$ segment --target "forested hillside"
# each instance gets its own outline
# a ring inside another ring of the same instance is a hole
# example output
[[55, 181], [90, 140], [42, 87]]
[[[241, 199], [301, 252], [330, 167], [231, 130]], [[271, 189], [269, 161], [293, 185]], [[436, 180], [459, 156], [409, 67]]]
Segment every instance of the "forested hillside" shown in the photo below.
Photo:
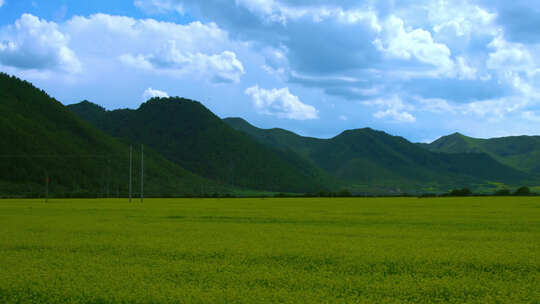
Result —
[[501, 162], [511, 167], [538, 175], [540, 172], [540, 136], [515, 136], [486, 139], [481, 139], [469, 137], [455, 132], [454, 134], [442, 137], [430, 144], [422, 144], [421, 146], [431, 151], [449, 153], [486, 153]]
[[86, 102], [68, 106], [73, 112], [113, 136], [127, 140], [138, 141], [152, 147], [170, 160], [195, 173], [222, 183], [247, 188], [263, 190], [291, 192], [304, 192], [335, 188], [337, 182], [323, 171], [294, 153], [266, 146], [259, 143], [247, 134], [233, 129], [198, 102], [181, 98], [154, 98], [144, 103], [136, 110], [127, 109], [108, 111], [92, 103]]
[[[50, 196], [109, 196], [126, 195], [128, 190], [129, 164], [129, 142], [115, 139], [80, 119], [59, 102], [31, 84], [5, 74], [0, 74], [0, 137], [2, 141], [0, 148], [0, 195], [44, 196], [46, 177], [50, 180]], [[211, 191], [224, 190], [215, 183], [199, 177], [162, 157], [147, 147], [145, 151], [145, 188], [148, 195], [191, 195], [200, 193], [204, 189]], [[138, 193], [140, 188], [140, 145], [134, 147], [133, 190]]]
[[501, 182], [511, 184], [519, 184], [527, 181], [531, 182], [533, 177], [519, 170], [503, 165], [485, 153], [458, 153], [454, 154], [438, 153], [428, 151], [398, 136], [392, 136], [381, 131], [377, 131], [367, 128], [346, 131], [331, 139], [319, 139], [301, 136], [282, 129], [262, 129], [254, 127], [244, 120], [239, 118], [228, 118], [223, 120], [233, 127], [250, 135], [266, 145], [291, 150], [338, 178], [347, 181], [351, 184], [371, 185], [369, 184], [396, 185], [403, 187], [415, 187], [420, 188], [423, 184], [441, 188], [450, 188], [455, 186], [494, 182]]
[[384, 191], [441, 191], [463, 185], [483, 185], [500, 183], [510, 185], [536, 185], [538, 181], [540, 141], [537, 137], [513, 137], [485, 140], [469, 138], [459, 134], [448, 136], [428, 145], [414, 144], [401, 137], [366, 128], [346, 131], [330, 139], [304, 137], [283, 129], [258, 129], [240, 118], [220, 119], [198, 102], [181, 98], [155, 98], [143, 103], [137, 110], [125, 109], [110, 111], [87, 101], [66, 107], [29, 83], [0, 73], [0, 135], [2, 142], [0, 149], [0, 195], [43, 195], [47, 177], [50, 181], [51, 196], [116, 196], [128, 194], [129, 146], [134, 145], [133, 190], [139, 192], [140, 156], [141, 143], [145, 145], [145, 189], [148, 194], [159, 196], [198, 195], [216, 193], [232, 193], [233, 189], [250, 189], [280, 192], [297, 192], [338, 191], [346, 187], [356, 192], [378, 189]]

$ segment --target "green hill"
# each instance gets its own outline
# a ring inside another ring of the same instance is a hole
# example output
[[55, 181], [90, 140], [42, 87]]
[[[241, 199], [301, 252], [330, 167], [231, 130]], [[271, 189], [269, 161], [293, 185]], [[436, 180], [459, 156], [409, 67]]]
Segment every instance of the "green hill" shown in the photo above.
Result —
[[252, 137], [229, 126], [198, 102], [181, 98], [154, 98], [144, 103], [136, 110], [125, 109], [109, 111], [87, 101], [68, 106], [70, 110], [110, 135], [128, 140], [137, 140], [153, 148], [172, 161], [197, 174], [227, 184], [247, 188], [272, 191], [295, 192], [317, 191], [321, 189], [333, 189], [337, 183], [322, 170], [295, 154], [285, 150], [271, 148], [257, 142]]
[[504, 183], [509, 185], [536, 184], [540, 166], [540, 137], [511, 137], [483, 140], [456, 134], [442, 138], [430, 144], [413, 144], [403, 138], [367, 128], [346, 131], [333, 138], [323, 139], [304, 137], [283, 129], [259, 129], [238, 118], [220, 119], [198, 102], [180, 98], [153, 98], [135, 110], [125, 109], [110, 111], [87, 101], [66, 107], [29, 83], [0, 73], [0, 136], [3, 140], [0, 150], [0, 195], [43, 195], [45, 178], [49, 176], [51, 196], [105, 196], [126, 195], [128, 185], [129, 145], [134, 144], [134, 193], [139, 190], [140, 144], [145, 144], [145, 193], [157, 196], [180, 195], [196, 195], [231, 191], [239, 188], [286, 192], [310, 192], [322, 190], [337, 191], [346, 186], [354, 192], [403, 192], [441, 191], [460, 186], [481, 187], [491, 183]]
[[[29, 83], [7, 75], [0, 72], [0, 136], [2, 143], [0, 147], [0, 196], [7, 195], [39, 196], [44, 194], [46, 176], [50, 177], [50, 196], [109, 196], [126, 195], [128, 191], [129, 163], [129, 144], [111, 137], [80, 119], [60, 103]], [[145, 192], [149, 195], [172, 195], [199, 194], [201, 189], [223, 190], [219, 185], [190, 173], [179, 166], [169, 161], [150, 149], [145, 149]], [[139, 193], [140, 149], [138, 145], [134, 150], [133, 190]]]
[[423, 147], [431, 151], [450, 153], [469, 153], [473, 152], [480, 153], [486, 153], [502, 163], [517, 169], [538, 175], [540, 172], [540, 136], [516, 136], [486, 139], [471, 138], [458, 133], [442, 137], [430, 144], [424, 144]]
[[531, 178], [525, 173], [501, 164], [487, 154], [481, 153], [461, 153], [451, 154], [430, 152], [412, 143], [401, 137], [392, 136], [380, 131], [376, 131], [368, 128], [346, 131], [331, 139], [320, 139], [304, 137], [282, 129], [259, 129], [238, 118], [228, 118], [223, 120], [233, 127], [249, 134], [264, 144], [282, 149], [290, 149], [294, 151], [339, 179], [348, 181], [351, 187], [368, 188], [375, 185], [390, 186], [404, 190], [419, 190], [433, 187], [437, 189], [445, 189], [461, 185], [484, 184], [491, 182], [500, 182], [512, 184], [518, 184]]
[[279, 149], [293, 151], [307, 159], [311, 159], [310, 155], [314, 149], [315, 150], [326, 142], [326, 140], [309, 137], [304, 137], [290, 131], [278, 128], [268, 129], [260, 129], [250, 124], [242, 118], [226, 118], [222, 120], [235, 129], [247, 133], [258, 141], [268, 146]]

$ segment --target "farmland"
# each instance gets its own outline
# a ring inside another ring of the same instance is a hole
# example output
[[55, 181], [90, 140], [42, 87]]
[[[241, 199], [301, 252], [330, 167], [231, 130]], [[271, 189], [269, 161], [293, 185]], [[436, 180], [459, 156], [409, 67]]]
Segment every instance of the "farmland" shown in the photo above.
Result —
[[0, 303], [116, 303], [120, 302], [249, 303], [271, 302], [298, 303], [336, 302], [341, 303], [540, 303], [540, 197], [514, 197], [508, 198], [472, 197], [427, 199], [407, 198], [369, 198], [191, 199], [147, 199], [143, 204], [114, 199], [50, 200], [47, 204], [40, 200], [0, 200]]

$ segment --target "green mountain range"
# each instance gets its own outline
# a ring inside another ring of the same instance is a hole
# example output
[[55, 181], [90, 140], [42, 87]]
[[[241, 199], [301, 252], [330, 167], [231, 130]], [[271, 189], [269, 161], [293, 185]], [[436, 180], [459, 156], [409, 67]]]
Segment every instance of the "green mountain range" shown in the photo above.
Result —
[[[63, 105], [29, 83], [7, 75], [0, 73], [0, 137], [2, 141], [0, 148], [0, 195], [43, 196], [46, 188], [46, 179], [49, 178], [49, 192], [51, 196], [108, 196], [127, 195], [129, 182], [129, 142], [116, 139], [95, 128], [75, 115]], [[145, 152], [145, 192], [149, 195], [163, 196], [172, 195], [193, 195], [201, 192], [201, 187], [206, 187], [207, 191], [227, 191], [214, 182], [200, 177], [186, 170], [146, 147]], [[140, 191], [140, 146], [136, 146], [133, 155], [133, 191], [137, 196]]]
[[482, 191], [490, 191], [499, 186], [538, 185], [540, 172], [540, 137], [512, 137], [489, 139], [476, 139], [457, 134], [444, 137], [430, 144], [414, 144], [403, 138], [367, 128], [345, 131], [330, 139], [305, 137], [283, 129], [260, 129], [239, 118], [220, 119], [198, 102], [181, 98], [154, 98], [140, 105], [139, 109], [122, 109], [110, 111], [88, 101], [68, 106], [62, 104], [31, 84], [0, 73], [0, 136], [3, 140], [0, 150], [0, 195], [43, 196], [47, 177], [51, 196], [125, 196], [128, 191], [130, 145], [134, 147], [133, 160], [133, 191], [136, 196], [140, 188], [141, 143], [145, 148], [145, 173], [144, 186], [146, 194], [156, 196], [207, 195], [212, 193], [231, 194], [240, 191], [264, 191], [296, 193], [349, 190], [354, 193], [367, 193], [371, 194], [441, 192], [465, 186]]
[[409, 191], [416, 189], [424, 191], [445, 189], [465, 185], [478, 185], [492, 182], [514, 184], [535, 180], [532, 176], [520, 170], [504, 165], [486, 153], [441, 153], [429, 151], [400, 137], [394, 136], [367, 128], [346, 131], [331, 139], [319, 139], [301, 136], [282, 129], [259, 129], [240, 118], [228, 118], [223, 120], [236, 129], [247, 133], [268, 146], [291, 150], [338, 178], [348, 183], [348, 187], [360, 192], [365, 188], [371, 192], [379, 188], [386, 191], [398, 188]]
[[199, 175], [228, 185], [251, 189], [300, 193], [334, 188], [337, 182], [325, 172], [294, 153], [272, 148], [259, 143], [249, 135], [232, 128], [198, 102], [181, 98], [153, 98], [134, 110], [127, 109], [108, 111], [87, 101], [68, 106], [69, 109], [98, 128], [115, 137], [143, 143], [151, 147], [170, 160]]
[[489, 155], [498, 161], [506, 165], [522, 171], [532, 173], [537, 175], [540, 174], [540, 136], [516, 136], [486, 139], [481, 139], [468, 137], [459, 133], [454, 134], [442, 137], [430, 144], [421, 144], [420, 146], [431, 151], [449, 153], [484, 153]]

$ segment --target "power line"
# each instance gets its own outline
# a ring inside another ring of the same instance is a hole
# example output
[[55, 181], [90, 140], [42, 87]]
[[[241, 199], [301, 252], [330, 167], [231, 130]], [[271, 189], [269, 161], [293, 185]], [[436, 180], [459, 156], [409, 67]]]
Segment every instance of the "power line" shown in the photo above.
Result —
[[[57, 155], [35, 154], [27, 155], [23, 154], [20, 154], [16, 155], [0, 155], [0, 158], [108, 158], [115, 157], [114, 155]], [[123, 157], [119, 155], [115, 156], [119, 158]]]

